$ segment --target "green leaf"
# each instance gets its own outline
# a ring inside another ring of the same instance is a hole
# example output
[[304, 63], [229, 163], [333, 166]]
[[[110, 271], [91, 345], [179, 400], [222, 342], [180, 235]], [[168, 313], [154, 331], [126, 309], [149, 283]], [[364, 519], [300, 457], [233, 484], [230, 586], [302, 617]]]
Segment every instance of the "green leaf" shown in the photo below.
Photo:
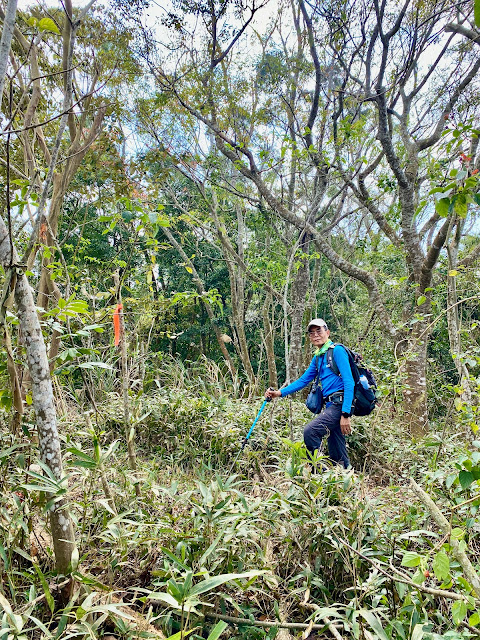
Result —
[[459, 474], [459, 479], [461, 486], [463, 489], [467, 489], [473, 483], [475, 479], [473, 473], [469, 472], [471, 471], [462, 470]]
[[38, 29], [41, 31], [46, 31], [54, 33], [60, 35], [60, 31], [55, 23], [52, 19], [48, 18], [42, 18], [38, 23]]
[[436, 555], [433, 561], [432, 567], [435, 574], [438, 580], [443, 581], [448, 577], [450, 570], [450, 562], [448, 557], [444, 550], [440, 550]]
[[411, 636], [411, 640], [422, 640], [425, 634], [423, 627], [424, 625], [420, 623], [417, 623], [414, 628]]
[[436, 211], [440, 217], [447, 217], [449, 212], [450, 200], [449, 198], [443, 198], [435, 202], [435, 207]]
[[466, 603], [462, 600], [457, 600], [452, 606], [452, 618], [455, 625], [460, 624], [464, 619], [467, 613], [467, 607]]
[[406, 551], [404, 554], [401, 565], [407, 567], [415, 567], [420, 565], [422, 558], [422, 556], [415, 552], [410, 551]]
[[197, 596], [203, 593], [205, 593], [227, 582], [234, 580], [245, 578], [249, 578], [267, 573], [264, 571], [251, 571], [239, 574], [234, 573], [228, 574], [224, 574], [210, 578], [208, 578], [197, 584], [192, 588], [189, 595], [192, 596]]
[[454, 199], [454, 210], [461, 218], [465, 218], [467, 214], [468, 210], [468, 205], [466, 197], [463, 193], [455, 195]]
[[419, 296], [417, 300], [417, 306], [421, 306], [426, 300], [426, 296], [422, 295], [423, 296]]
[[40, 568], [36, 563], [32, 563], [36, 571], [42, 585], [45, 594], [46, 600], [52, 614], [53, 614], [55, 607], [54, 600], [45, 577]]
[[480, 623], [480, 614], [479, 612], [475, 612], [469, 619], [469, 624], [472, 626], [478, 626]]
[[379, 619], [376, 614], [371, 611], [362, 608], [359, 612], [360, 614], [370, 626], [373, 630], [380, 640], [389, 640], [383, 628]]
[[187, 631], [183, 630], [176, 633], [168, 637], [166, 640], [181, 640], [181, 638], [185, 638], [197, 629], [198, 629], [198, 627], [194, 627], [193, 629]]
[[207, 639], [208, 640], [218, 640], [218, 639], [223, 632], [228, 626], [227, 622], [220, 620], [215, 626], [210, 633]]
[[161, 592], [151, 592], [148, 597], [153, 600], [159, 600], [168, 605], [176, 609], [182, 609], [179, 603], [174, 597], [167, 593]]

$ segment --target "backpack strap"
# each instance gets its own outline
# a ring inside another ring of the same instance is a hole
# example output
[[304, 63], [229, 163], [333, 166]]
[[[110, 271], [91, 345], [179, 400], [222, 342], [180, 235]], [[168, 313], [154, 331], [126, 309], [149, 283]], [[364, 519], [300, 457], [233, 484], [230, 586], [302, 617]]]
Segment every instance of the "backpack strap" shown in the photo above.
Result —
[[329, 347], [326, 353], [327, 361], [327, 366], [338, 376], [340, 376], [340, 372], [337, 364], [334, 358], [333, 352], [336, 346], [342, 346], [345, 350], [347, 354], [352, 374], [353, 379], [355, 384], [358, 382], [360, 375], [358, 371], [358, 367], [355, 361], [351, 350], [340, 342]]
[[337, 344], [333, 344], [333, 345], [329, 347], [326, 353], [327, 366], [332, 370], [335, 375], [340, 376], [340, 374], [338, 366], [333, 356], [333, 352], [336, 345]]

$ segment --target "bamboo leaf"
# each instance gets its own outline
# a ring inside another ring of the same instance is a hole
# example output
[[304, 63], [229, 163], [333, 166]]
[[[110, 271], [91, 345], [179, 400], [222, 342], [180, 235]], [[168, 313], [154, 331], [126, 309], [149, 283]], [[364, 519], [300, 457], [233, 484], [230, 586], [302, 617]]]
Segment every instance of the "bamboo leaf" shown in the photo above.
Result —
[[49, 588], [48, 584], [43, 573], [37, 563], [33, 563], [36, 572], [40, 580], [43, 590], [45, 594], [46, 600], [52, 614], [54, 613], [55, 606], [54, 600]]
[[365, 620], [370, 626], [378, 637], [382, 640], [389, 640], [384, 630], [378, 617], [374, 612], [363, 609], [359, 612]]
[[215, 626], [210, 633], [207, 639], [208, 640], [218, 640], [218, 639], [223, 632], [228, 626], [228, 624], [224, 621], [220, 620]]
[[191, 590], [189, 596], [196, 596], [209, 591], [229, 581], [256, 576], [266, 573], [265, 571], [251, 571], [246, 573], [236, 574], [235, 573], [229, 574], [225, 574], [209, 578], [195, 585]]

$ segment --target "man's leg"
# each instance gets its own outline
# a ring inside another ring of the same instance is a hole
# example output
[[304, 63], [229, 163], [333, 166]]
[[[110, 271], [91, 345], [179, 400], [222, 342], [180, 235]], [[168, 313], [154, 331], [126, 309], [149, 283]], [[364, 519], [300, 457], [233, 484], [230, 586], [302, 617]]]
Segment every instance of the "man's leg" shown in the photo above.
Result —
[[[329, 457], [335, 462], [344, 464], [345, 459], [348, 467], [348, 457], [346, 453], [346, 445], [344, 437], [341, 433], [340, 428], [341, 406], [337, 405], [331, 404], [319, 414], [309, 423], [304, 427], [304, 441], [310, 455], [313, 455], [314, 451], [320, 448], [324, 437], [328, 435], [329, 453]], [[343, 439], [343, 450], [341, 447], [341, 440], [337, 445], [338, 433]], [[332, 440], [332, 430], [338, 432]], [[331, 439], [333, 446], [331, 448]]]
[[310, 458], [313, 457], [315, 450], [320, 449], [324, 437], [329, 434], [329, 429], [325, 426], [323, 418], [325, 411], [320, 414], [316, 415], [314, 419], [304, 427], [304, 441]]
[[330, 410], [329, 414], [330, 420], [328, 443], [329, 456], [332, 460], [346, 468], [350, 467], [350, 463], [347, 451], [345, 437], [341, 431], [340, 425], [341, 411], [341, 405], [331, 405], [326, 411]]

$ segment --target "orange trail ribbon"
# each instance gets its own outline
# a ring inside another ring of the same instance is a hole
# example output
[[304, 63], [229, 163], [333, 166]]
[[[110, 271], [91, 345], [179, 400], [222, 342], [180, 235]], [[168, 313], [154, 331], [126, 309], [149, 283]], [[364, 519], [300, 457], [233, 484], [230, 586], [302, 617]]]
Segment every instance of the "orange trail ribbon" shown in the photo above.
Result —
[[116, 308], [113, 314], [114, 337], [114, 342], [115, 346], [118, 346], [120, 342], [120, 332], [121, 334], [120, 325], [120, 313], [123, 308], [123, 305], [119, 303]]

